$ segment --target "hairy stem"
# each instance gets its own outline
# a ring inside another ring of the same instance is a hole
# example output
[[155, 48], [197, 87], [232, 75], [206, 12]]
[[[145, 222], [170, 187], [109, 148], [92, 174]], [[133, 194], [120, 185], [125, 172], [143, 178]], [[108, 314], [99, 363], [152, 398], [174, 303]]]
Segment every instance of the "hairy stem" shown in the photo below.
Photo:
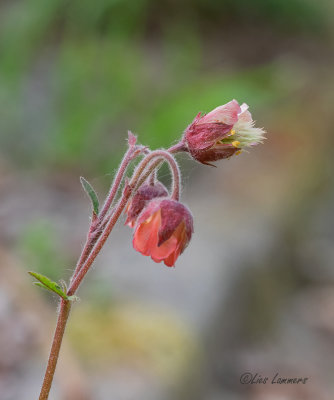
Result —
[[154, 171], [150, 174], [149, 179], [149, 183], [151, 186], [155, 186], [154, 185], [157, 179], [157, 171], [155, 168]]
[[183, 140], [180, 141], [180, 142], [170, 147], [167, 151], [170, 153], [175, 153], [179, 152], [188, 151], [187, 147]]
[[105, 243], [113, 228], [125, 207], [130, 197], [137, 187], [142, 175], [148, 177], [156, 167], [155, 163], [150, 162], [155, 158], [159, 158], [158, 166], [161, 158], [165, 159], [169, 164], [173, 173], [173, 179], [174, 185], [172, 197], [178, 200], [180, 183], [180, 177], [178, 167], [173, 157], [167, 151], [157, 150], [150, 153], [140, 162], [135, 171], [131, 180], [124, 189], [123, 195], [114, 210], [102, 233], [96, 242], [89, 255], [86, 261], [77, 273], [68, 290], [68, 295], [74, 295], [86, 274]]
[[86, 242], [79, 258], [78, 262], [77, 262], [75, 270], [71, 278], [71, 282], [73, 280], [79, 271], [89, 255], [98, 237], [98, 232], [95, 231], [96, 227], [96, 221], [92, 221], [87, 235]]
[[[171, 197], [176, 200], [179, 200], [181, 180], [179, 168], [174, 158], [168, 151], [164, 150], [155, 150], [146, 156], [137, 167], [135, 171], [134, 170], [133, 180], [136, 181], [138, 186], [140, 186], [144, 178], [146, 179], [152, 171], [156, 169], [162, 161], [166, 161], [168, 164], [172, 173], [173, 180], [172, 185], [173, 189]], [[146, 174], [143, 174], [145, 170], [146, 168]], [[157, 158], [158, 160], [153, 160]]]
[[[97, 240], [102, 233], [106, 223], [103, 219], [107, 219], [106, 215], [119, 189], [119, 187], [129, 164], [134, 157], [145, 150], [144, 148], [140, 148], [135, 152], [131, 145], [124, 156], [110, 190], [104, 205], [98, 217], [99, 225], [99, 229], [93, 230], [93, 219], [84, 248], [79, 259], [71, 281], [76, 277], [93, 248]], [[156, 170], [160, 163], [162, 163], [163, 159], [159, 159], [152, 162], [147, 171], [154, 171], [151, 174], [151, 185], [156, 180]], [[182, 141], [169, 148], [166, 152], [174, 153], [186, 150], [184, 143]], [[145, 181], [150, 174], [147, 172], [138, 180], [137, 188]], [[180, 179], [178, 179], [178, 187], [177, 194], [179, 197], [179, 191]], [[176, 172], [179, 176], [179, 171]]]
[[[70, 286], [67, 292], [68, 295], [74, 295], [93, 262], [101, 250], [132, 194], [163, 161], [167, 161], [171, 169], [173, 176], [173, 190], [172, 197], [178, 200], [180, 188], [180, 175], [178, 167], [173, 157], [170, 153], [184, 150], [182, 144], [173, 145], [168, 151], [159, 150], [149, 153], [139, 164], [136, 169], [130, 182], [126, 184], [121, 198], [109, 216], [106, 216], [114, 200], [129, 164], [133, 158], [141, 153], [143, 149], [139, 149], [135, 150], [134, 146], [130, 146], [123, 159], [102, 210], [97, 220], [93, 219], [88, 233], [86, 243], [79, 259], [71, 280]], [[59, 314], [46, 370], [39, 398], [39, 400], [47, 400], [49, 395], [59, 355], [60, 349], [71, 307], [71, 302], [67, 300], [61, 299]]]
[[109, 209], [118, 191], [121, 182], [128, 166], [130, 162], [133, 158], [133, 147], [129, 147], [121, 163], [107, 197], [103, 207], [99, 214], [99, 220], [102, 221]]
[[67, 300], [61, 299], [60, 304], [60, 308], [56, 328], [54, 335], [47, 366], [41, 390], [39, 400], [47, 400], [49, 395], [58, 359], [62, 341], [64, 334], [66, 325], [69, 315], [71, 306], [71, 302]]
[[122, 160], [114, 180], [111, 186], [103, 207], [96, 219], [92, 219], [92, 220], [84, 248], [78, 261], [73, 275], [71, 281], [77, 276], [84, 263], [87, 259], [97, 240], [101, 234], [104, 226], [103, 221], [111, 206], [116, 196], [127, 169], [131, 161], [143, 151], [144, 151], [144, 148], [139, 146], [137, 148], [133, 145], [129, 145], [129, 147]]

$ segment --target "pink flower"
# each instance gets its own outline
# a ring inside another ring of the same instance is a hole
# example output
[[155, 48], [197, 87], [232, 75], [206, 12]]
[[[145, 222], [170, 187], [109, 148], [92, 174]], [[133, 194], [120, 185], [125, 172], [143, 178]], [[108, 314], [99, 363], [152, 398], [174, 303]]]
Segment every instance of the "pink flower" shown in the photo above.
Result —
[[140, 186], [136, 193], [128, 204], [126, 210], [127, 218], [125, 224], [133, 228], [135, 225], [138, 216], [139, 216], [143, 209], [149, 201], [155, 198], [164, 197], [168, 196], [168, 192], [164, 185], [159, 182], [155, 182], [153, 185], [146, 183]]
[[259, 128], [254, 128], [254, 122], [248, 109], [248, 105], [244, 103], [240, 106], [236, 100], [232, 100], [227, 104], [220, 106], [203, 116], [199, 113], [185, 131], [184, 140], [188, 150], [194, 159], [204, 164], [208, 164], [213, 161], [230, 157], [241, 152], [243, 148], [261, 143], [264, 138], [264, 130]]
[[139, 217], [135, 229], [133, 240], [133, 247], [138, 251], [144, 255], [149, 256], [157, 263], [164, 261], [165, 265], [169, 267], [174, 266], [178, 257], [184, 250], [188, 244], [191, 238], [193, 230], [193, 221], [191, 213], [184, 205], [177, 201], [165, 198], [150, 201]]

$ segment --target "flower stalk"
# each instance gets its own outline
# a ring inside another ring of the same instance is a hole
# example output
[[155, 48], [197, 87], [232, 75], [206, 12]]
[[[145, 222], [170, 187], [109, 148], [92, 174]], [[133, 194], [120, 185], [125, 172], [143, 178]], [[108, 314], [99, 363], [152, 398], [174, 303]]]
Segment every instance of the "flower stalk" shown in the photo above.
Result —
[[[118, 191], [129, 163], [141, 152], [137, 149], [136, 151], [130, 146], [123, 159], [105, 203], [101, 213], [96, 217], [92, 218], [85, 245], [77, 264], [76, 268], [70, 281], [71, 282], [66, 294], [71, 297], [76, 293], [81, 283], [106, 241], [117, 221], [124, 209], [130, 197], [138, 186], [141, 178], [153, 173], [162, 160], [167, 160], [173, 175], [173, 198], [178, 198], [180, 190], [180, 172], [174, 158], [168, 152], [161, 150], [150, 153], [144, 158], [137, 168], [130, 182], [126, 184], [123, 194], [117, 205], [113, 211], [107, 223], [103, 226], [104, 219]], [[71, 307], [71, 302], [67, 300], [61, 299], [56, 328], [53, 340], [45, 375], [43, 382], [39, 400], [47, 400], [49, 395], [65, 330]], [[153, 158], [158, 158], [158, 163], [156, 162], [150, 164]]]
[[49, 394], [51, 388], [56, 367], [59, 356], [61, 346], [67, 322], [70, 312], [71, 306], [71, 302], [67, 300], [61, 299], [57, 323], [52, 344], [45, 374], [39, 398], [39, 400], [48, 400]]
[[[124, 211], [128, 214], [126, 224], [134, 228], [133, 247], [141, 253], [152, 258], [156, 262], [162, 262], [169, 267], [174, 266], [177, 259], [187, 246], [193, 233], [193, 220], [189, 209], [180, 202], [181, 182], [181, 173], [173, 154], [180, 152], [187, 152], [196, 160], [204, 164], [231, 156], [244, 147], [259, 143], [263, 138], [264, 131], [255, 127], [246, 105], [240, 106], [235, 100], [222, 106], [201, 117], [199, 113], [193, 123], [189, 125], [180, 141], [168, 149], [151, 151], [146, 147], [136, 144], [136, 138], [130, 131], [128, 135], [128, 148], [120, 164], [103, 206], [100, 211], [96, 193], [89, 183], [82, 178], [83, 185], [93, 204], [93, 212], [84, 247], [79, 258], [67, 289], [63, 291], [59, 285], [36, 273], [31, 274], [41, 281], [36, 284], [54, 291], [61, 296], [56, 327], [40, 395], [38, 400], [47, 400], [49, 395], [67, 322], [75, 295], [90, 268], [106, 242], [116, 223]], [[167, 162], [172, 176], [171, 193], [157, 180], [157, 172], [163, 162]], [[141, 155], [145, 155], [137, 165], [130, 180], [126, 175], [131, 162]], [[123, 184], [123, 189], [118, 199], [118, 194]]]

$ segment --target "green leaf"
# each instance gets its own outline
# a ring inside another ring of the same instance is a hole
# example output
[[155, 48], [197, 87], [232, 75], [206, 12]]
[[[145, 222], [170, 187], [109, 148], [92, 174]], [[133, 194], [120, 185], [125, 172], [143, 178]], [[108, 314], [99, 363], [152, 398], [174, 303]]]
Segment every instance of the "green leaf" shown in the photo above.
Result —
[[48, 287], [47, 287], [43, 284], [40, 282], [33, 282], [33, 284], [44, 289], [49, 290]]
[[83, 188], [91, 200], [93, 208], [94, 213], [97, 215], [99, 211], [99, 201], [96, 193], [93, 188], [90, 184], [85, 178], [81, 177], [80, 176], [80, 181], [82, 185]]
[[35, 272], [29, 271], [28, 273], [38, 280], [40, 282], [34, 282], [35, 285], [54, 292], [64, 299], [67, 300], [69, 299], [65, 292], [62, 289], [57, 283], [51, 280], [47, 277], [43, 275], [39, 274]]

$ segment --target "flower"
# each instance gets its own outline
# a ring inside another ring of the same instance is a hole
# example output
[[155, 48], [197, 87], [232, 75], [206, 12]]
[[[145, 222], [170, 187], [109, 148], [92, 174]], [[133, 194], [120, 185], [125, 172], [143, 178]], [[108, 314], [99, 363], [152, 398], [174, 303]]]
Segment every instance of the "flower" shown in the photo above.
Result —
[[155, 199], [150, 201], [140, 215], [136, 225], [133, 240], [133, 247], [138, 251], [144, 255], [149, 256], [157, 263], [163, 261], [167, 267], [173, 267], [178, 257], [184, 250], [188, 244], [191, 238], [193, 230], [193, 221], [192, 216], [187, 207], [175, 200], [164, 198], [162, 199]]
[[155, 182], [153, 185], [148, 183], [144, 183], [144, 184], [140, 186], [136, 193], [128, 204], [126, 210], [127, 218], [125, 224], [132, 228], [135, 226], [136, 220], [139, 215], [148, 202], [149, 201], [155, 198], [168, 196], [168, 192], [165, 186], [159, 182]]
[[194, 159], [204, 164], [211, 165], [210, 162], [240, 154], [243, 149], [263, 142], [265, 132], [263, 129], [254, 127], [254, 123], [251, 114], [248, 110], [248, 105], [244, 103], [240, 106], [235, 99], [226, 104], [221, 106], [202, 116], [200, 112], [185, 131], [184, 139], [187, 149]]

